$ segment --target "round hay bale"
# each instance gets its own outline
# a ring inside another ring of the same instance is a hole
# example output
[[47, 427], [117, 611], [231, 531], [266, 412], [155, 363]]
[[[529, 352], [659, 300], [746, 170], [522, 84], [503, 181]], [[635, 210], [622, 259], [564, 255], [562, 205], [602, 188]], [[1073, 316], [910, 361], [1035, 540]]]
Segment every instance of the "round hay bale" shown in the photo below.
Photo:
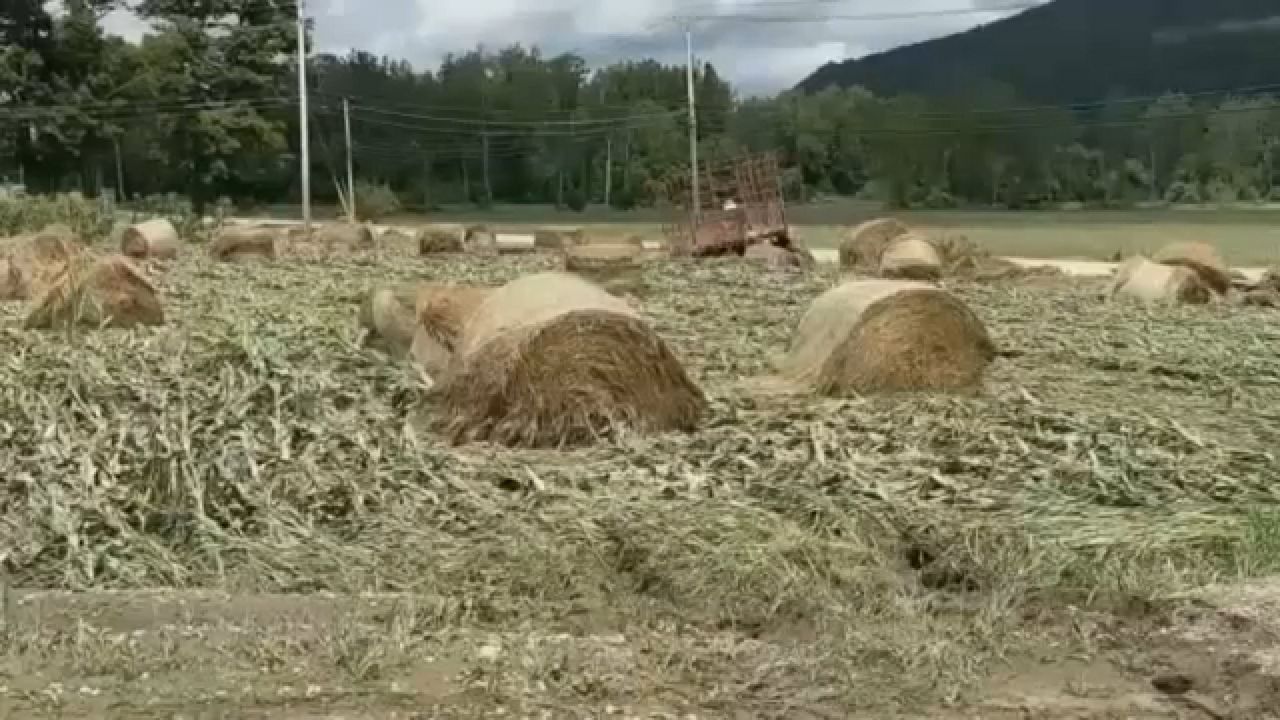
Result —
[[394, 355], [404, 355], [410, 351], [417, 324], [415, 318], [414, 304], [416, 288], [377, 288], [370, 292], [361, 304], [359, 315], [360, 326], [365, 330], [362, 345], [372, 348]]
[[803, 256], [786, 248], [781, 247], [768, 243], [757, 243], [747, 247], [743, 256], [747, 261], [762, 265], [770, 269], [778, 270], [805, 269], [805, 264]]
[[460, 227], [451, 227], [429, 226], [420, 230], [417, 237], [419, 255], [427, 255], [460, 253], [464, 251], [465, 230]]
[[157, 218], [129, 226], [123, 231], [120, 242], [121, 251], [125, 256], [140, 260], [151, 258], [166, 259], [173, 259], [177, 257], [180, 244], [179, 232], [167, 218]]
[[1151, 304], [1159, 303], [1174, 304], [1204, 304], [1210, 301], [1212, 292], [1200, 275], [1191, 268], [1181, 265], [1170, 265], [1154, 262], [1142, 256], [1134, 256], [1121, 265], [1117, 270], [1109, 291], [1111, 297], [1125, 297]]
[[496, 234], [486, 225], [473, 225], [466, 228], [464, 239], [464, 247], [467, 252], [486, 255], [496, 255], [499, 251]]
[[454, 443], [489, 441], [511, 446], [560, 447], [584, 444], [624, 432], [652, 433], [676, 430], [693, 431], [706, 410], [707, 401], [670, 349], [631, 306], [589, 282], [568, 273], [548, 272], [524, 276], [494, 291], [465, 325], [454, 366], [436, 388], [442, 412], [436, 426]]
[[957, 391], [979, 385], [996, 349], [982, 321], [958, 298], [939, 288], [919, 282], [878, 279], [845, 282], [815, 299], [801, 321], [788, 352], [779, 369], [783, 378], [824, 395], [902, 391]]
[[568, 244], [565, 237], [560, 231], [547, 228], [540, 228], [534, 231], [534, 247], [539, 250], [563, 250]]
[[208, 254], [215, 260], [225, 262], [237, 262], [255, 258], [274, 259], [277, 255], [277, 246], [275, 233], [265, 228], [245, 227], [224, 227], [209, 245]]
[[564, 252], [564, 270], [581, 276], [598, 284], [607, 291], [616, 293], [639, 292], [643, 289], [643, 249], [629, 244], [614, 243], [610, 244], [591, 244], [568, 247]]
[[874, 273], [879, 269], [881, 255], [891, 240], [910, 231], [905, 224], [894, 218], [881, 218], [865, 222], [848, 231], [838, 247], [839, 267], [849, 270], [857, 270]]
[[41, 293], [28, 313], [25, 323], [26, 328], [49, 328], [76, 325], [126, 328], [141, 325], [162, 325], [165, 319], [157, 291], [127, 257], [109, 256], [98, 260], [84, 258], [65, 264], [62, 271]]
[[365, 225], [346, 223], [325, 224], [320, 228], [316, 237], [320, 244], [329, 249], [358, 250], [370, 250], [377, 246], [371, 229]]
[[1192, 269], [1201, 279], [1204, 285], [1218, 295], [1225, 295], [1231, 290], [1231, 278], [1229, 269], [1215, 247], [1207, 243], [1199, 242], [1179, 242], [1165, 245], [1151, 257], [1157, 263], [1186, 267]]
[[890, 240], [881, 255], [879, 266], [879, 274], [882, 278], [936, 282], [942, 278], [942, 261], [937, 250], [929, 240], [918, 234], [909, 232]]

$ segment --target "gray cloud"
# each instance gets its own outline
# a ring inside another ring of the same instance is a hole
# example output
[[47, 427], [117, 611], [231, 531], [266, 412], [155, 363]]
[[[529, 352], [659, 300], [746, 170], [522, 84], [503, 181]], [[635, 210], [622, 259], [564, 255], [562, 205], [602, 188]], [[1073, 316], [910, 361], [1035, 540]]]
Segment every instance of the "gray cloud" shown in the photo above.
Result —
[[[1002, 17], [1013, 0], [815, 0], [782, 4], [755, 0], [540, 0], [533, 12], [529, 0], [309, 0], [306, 11], [315, 18], [317, 50], [341, 53], [354, 48], [405, 59], [422, 68], [434, 68], [447, 53], [469, 50], [481, 44], [495, 49], [515, 42], [538, 46], [547, 53], [576, 52], [595, 65], [626, 58], [649, 57], [672, 63], [684, 62], [684, 34], [672, 17], [682, 13], [721, 17], [697, 20], [692, 26], [697, 59], [710, 61], [744, 92], [772, 92], [792, 85], [820, 65], [954, 32]], [[983, 12], [867, 21], [842, 20], [831, 16], [935, 11], [967, 6]], [[134, 19], [118, 15], [109, 19], [109, 29], [130, 36], [140, 35], [141, 27]], [[765, 22], [769, 16], [788, 18], [788, 22]], [[813, 22], [792, 22], [797, 18], [814, 18]]]

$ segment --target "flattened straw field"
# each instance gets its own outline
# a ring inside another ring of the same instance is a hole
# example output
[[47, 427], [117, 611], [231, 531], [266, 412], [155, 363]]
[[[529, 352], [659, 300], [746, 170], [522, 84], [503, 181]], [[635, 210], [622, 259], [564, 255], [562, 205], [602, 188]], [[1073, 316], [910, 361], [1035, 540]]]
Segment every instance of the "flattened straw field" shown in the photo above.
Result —
[[[1016, 718], [1034, 704], [1048, 718], [1080, 717], [1086, 680], [1091, 704], [1117, 717], [1157, 717], [1174, 703], [1151, 684], [1164, 675], [1261, 651], [1262, 624], [1240, 625], [1191, 598], [1204, 586], [1280, 573], [1280, 324], [1273, 309], [1232, 304], [1108, 303], [1108, 278], [976, 283], [948, 276], [935, 294], [884, 305], [879, 343], [890, 344], [916, 311], [979, 318], [995, 354], [988, 356], [975, 328], [959, 334], [975, 355], [944, 354], [981, 377], [968, 392], [802, 392], [763, 397], [742, 391], [742, 379], [769, 375], [844, 272], [828, 265], [809, 273], [765, 273], [748, 260], [647, 262], [638, 270], [649, 292], [626, 300], [562, 279], [559, 254], [500, 255], [351, 253], [315, 261], [221, 262], [241, 254], [272, 255], [273, 243], [193, 247], [152, 276], [164, 325], [71, 334], [24, 328], [30, 301], [0, 302], [6, 354], [0, 365], [0, 559], [17, 595], [0, 640], [0, 709], [14, 717], [129, 716], [380, 717], [445, 708], [443, 717]], [[361, 345], [360, 307], [388, 288], [404, 321], [409, 287], [496, 287], [456, 329], [431, 388], [408, 356]], [[1275, 676], [1252, 660], [1196, 681], [1196, 691], [1252, 718], [1280, 703]], [[664, 382], [684, 402], [647, 410], [678, 431], [622, 432], [566, 449], [526, 448], [627, 419]], [[518, 441], [453, 445], [451, 435]], [[863, 324], [877, 313], [872, 292], [861, 299]]]

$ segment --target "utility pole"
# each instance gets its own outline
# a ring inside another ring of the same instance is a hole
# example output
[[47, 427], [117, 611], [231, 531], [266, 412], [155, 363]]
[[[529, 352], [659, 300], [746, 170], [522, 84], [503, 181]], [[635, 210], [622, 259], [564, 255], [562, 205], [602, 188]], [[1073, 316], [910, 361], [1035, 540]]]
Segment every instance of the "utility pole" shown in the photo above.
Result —
[[307, 71], [306, 54], [306, 32], [304, 8], [305, 0], [296, 0], [297, 14], [297, 49], [299, 108], [300, 160], [300, 180], [303, 221], [305, 234], [310, 235], [312, 218], [311, 210], [309, 131], [308, 124], [308, 96], [306, 75]]
[[346, 147], [346, 161], [349, 222], [353, 224], [357, 222], [356, 195], [354, 191], [354, 177], [353, 160], [352, 139], [350, 119], [350, 107], [348, 98], [343, 97], [344, 130]]
[[612, 140], [611, 135], [606, 137], [605, 181], [604, 190], [604, 203], [606, 208], [611, 207], [612, 167]]
[[692, 41], [691, 25], [686, 20], [685, 31], [687, 58], [687, 83], [691, 195], [690, 199], [691, 205], [690, 219], [691, 223], [690, 234], [687, 240], [690, 246], [678, 248], [678, 254], [689, 254], [695, 241], [700, 219], [700, 202], [697, 139], [697, 122], [694, 71], [694, 59]]
[[113, 144], [116, 163], [117, 183], [117, 196], [120, 203], [126, 202], [126, 197], [124, 185], [124, 171], [123, 167], [122, 154], [118, 138], [113, 137]]

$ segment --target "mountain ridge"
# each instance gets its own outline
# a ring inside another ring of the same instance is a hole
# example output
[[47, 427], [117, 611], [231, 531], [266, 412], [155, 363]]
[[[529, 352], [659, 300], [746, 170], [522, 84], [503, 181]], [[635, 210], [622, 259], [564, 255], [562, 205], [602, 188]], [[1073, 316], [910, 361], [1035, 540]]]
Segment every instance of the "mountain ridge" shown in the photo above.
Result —
[[994, 82], [1011, 87], [1019, 97], [1034, 101], [1072, 103], [1092, 101], [1119, 94], [1156, 95], [1166, 92], [1208, 92], [1280, 84], [1280, 4], [1273, 0], [1130, 0], [1120, 3], [1105, 0], [1055, 0], [1003, 19], [946, 36], [820, 67], [797, 85], [798, 91], [814, 92], [829, 86], [862, 86], [880, 95], [907, 93], [938, 97], [963, 94], [977, 83]]

